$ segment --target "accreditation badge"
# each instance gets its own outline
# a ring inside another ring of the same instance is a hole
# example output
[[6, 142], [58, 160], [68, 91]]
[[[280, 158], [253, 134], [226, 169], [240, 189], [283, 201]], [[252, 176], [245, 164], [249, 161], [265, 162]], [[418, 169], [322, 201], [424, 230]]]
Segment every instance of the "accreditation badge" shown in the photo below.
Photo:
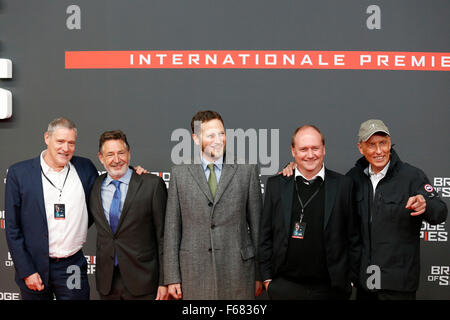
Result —
[[54, 219], [59, 220], [64, 220], [65, 218], [65, 204], [54, 204]]
[[299, 239], [303, 239], [305, 234], [306, 224], [305, 222], [297, 222], [294, 224], [294, 228], [292, 233], [291, 238]]

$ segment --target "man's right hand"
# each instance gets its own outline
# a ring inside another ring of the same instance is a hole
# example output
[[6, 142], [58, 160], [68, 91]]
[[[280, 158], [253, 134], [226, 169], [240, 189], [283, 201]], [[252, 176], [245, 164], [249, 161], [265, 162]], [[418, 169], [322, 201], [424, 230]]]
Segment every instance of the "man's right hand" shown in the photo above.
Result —
[[168, 286], [168, 290], [169, 296], [170, 296], [174, 299], [178, 300], [182, 298], [181, 284], [180, 283], [176, 283], [174, 284], [169, 284]]
[[34, 274], [24, 278], [25, 283], [30, 290], [37, 291], [42, 291], [44, 288], [44, 286], [41, 278], [39, 274], [38, 273], [34, 273]]
[[288, 177], [294, 174], [294, 172], [297, 166], [295, 162], [290, 162], [282, 171], [277, 174], [283, 174], [283, 176], [287, 176]]

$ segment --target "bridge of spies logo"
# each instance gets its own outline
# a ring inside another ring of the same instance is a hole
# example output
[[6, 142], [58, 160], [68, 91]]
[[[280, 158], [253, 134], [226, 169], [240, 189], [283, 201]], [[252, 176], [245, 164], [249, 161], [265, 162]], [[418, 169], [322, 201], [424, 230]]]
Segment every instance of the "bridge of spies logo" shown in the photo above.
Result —
[[439, 286], [449, 286], [450, 272], [450, 266], [431, 266], [430, 274], [428, 275], [427, 280], [429, 282], [437, 282]]
[[87, 263], [87, 274], [95, 274], [96, 268], [96, 256], [92, 256], [86, 255], [85, 256]]
[[450, 177], [434, 177], [434, 187], [441, 197], [445, 198], [446, 197], [450, 197]]
[[19, 293], [15, 292], [0, 292], [0, 300], [20, 300], [20, 297]]
[[[167, 189], [169, 188], [169, 185], [171, 174], [170, 172], [161, 172], [155, 171], [157, 172], [150, 172], [150, 173], [162, 178], [166, 185]], [[263, 195], [264, 193], [264, 185], [263, 183], [259, 183], [261, 184], [261, 189]], [[261, 179], [261, 174], [260, 177]]]
[[171, 174], [170, 172], [161, 172], [156, 171], [152, 172], [149, 172], [152, 174], [162, 178], [166, 185], [167, 190], [169, 187], [170, 178]]
[[431, 225], [423, 221], [420, 233], [420, 238], [424, 240], [424, 241], [437, 242], [447, 242], [448, 240], [448, 233], [445, 229], [445, 222], [441, 224], [437, 225]]
[[0, 229], [5, 229], [6, 224], [5, 223], [5, 211], [0, 210]]
[[[96, 266], [96, 256], [92, 256], [86, 255], [85, 257], [88, 265], [87, 268], [87, 274], [95, 274]], [[5, 262], [5, 266], [8, 267], [13, 267], [14, 265], [10, 252], [8, 252], [7, 260]]]
[[7, 260], [5, 262], [5, 266], [8, 267], [13, 267], [14, 265], [13, 261], [12, 260], [10, 252], [8, 252], [7, 256]]

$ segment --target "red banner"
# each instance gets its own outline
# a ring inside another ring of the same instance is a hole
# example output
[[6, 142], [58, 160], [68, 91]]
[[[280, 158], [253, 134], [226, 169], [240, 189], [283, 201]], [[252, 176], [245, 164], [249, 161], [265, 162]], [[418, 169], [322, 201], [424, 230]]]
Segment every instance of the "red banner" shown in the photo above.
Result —
[[260, 51], [256, 50], [248, 51], [209, 50], [175, 51], [156, 51], [65, 51], [65, 69], [72, 69], [168, 69], [342, 69], [365, 70], [407, 70], [430, 71], [450, 71], [450, 53], [428, 52], [393, 52], [371, 51]]

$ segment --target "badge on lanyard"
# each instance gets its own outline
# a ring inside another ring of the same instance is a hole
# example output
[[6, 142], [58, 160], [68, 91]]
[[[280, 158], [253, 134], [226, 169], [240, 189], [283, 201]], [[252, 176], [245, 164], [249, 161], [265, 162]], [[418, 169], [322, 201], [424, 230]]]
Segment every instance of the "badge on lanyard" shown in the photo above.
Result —
[[[65, 220], [65, 204], [59, 203], [58, 204], [54, 204], [54, 219], [57, 220]], [[47, 180], [51, 185], [59, 191], [59, 201], [61, 201], [62, 192], [67, 180], [70, 170], [70, 165], [68, 168], [67, 172], [62, 188], [58, 188], [45, 174], [41, 165], [41, 170], [42, 174]]]
[[294, 228], [291, 237], [297, 239], [303, 239], [304, 237], [306, 226], [306, 222], [304, 222], [298, 221], [299, 222], [295, 222]]
[[323, 180], [321, 180], [320, 184], [316, 190], [312, 195], [306, 202], [305, 204], [304, 204], [299, 195], [299, 191], [296, 183], [294, 183], [296, 191], [296, 194], [299, 201], [301, 207], [301, 211], [299, 221], [295, 222], [294, 227], [294, 229], [292, 233], [291, 238], [299, 239], [303, 239], [305, 235], [306, 224], [307, 223], [302, 221], [304, 216], [304, 211], [307, 206], [318, 193], [320, 189], [323, 182]]
[[65, 218], [65, 204], [54, 204], [54, 218], [57, 220], [64, 220]]

